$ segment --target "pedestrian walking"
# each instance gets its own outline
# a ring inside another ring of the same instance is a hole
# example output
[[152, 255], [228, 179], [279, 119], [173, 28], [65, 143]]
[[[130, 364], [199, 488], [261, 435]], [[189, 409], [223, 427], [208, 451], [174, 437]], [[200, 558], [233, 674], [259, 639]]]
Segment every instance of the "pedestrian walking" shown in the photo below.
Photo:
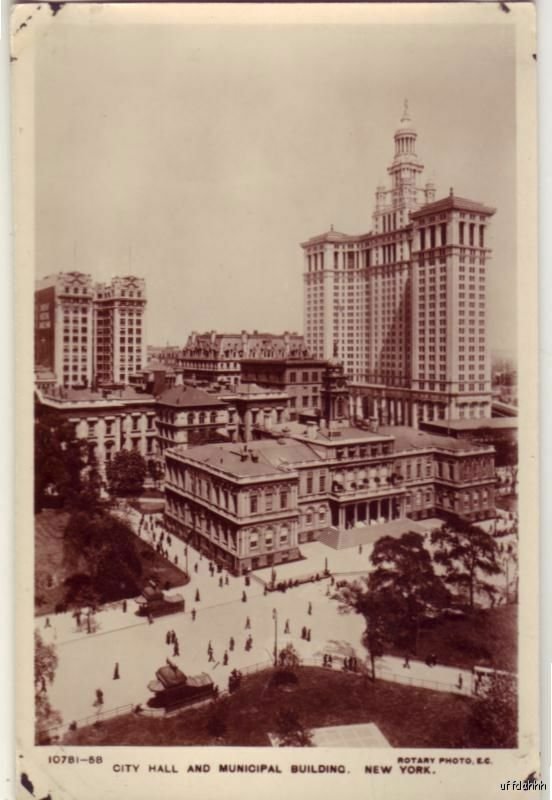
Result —
[[304, 625], [301, 630], [301, 637], [303, 640], [306, 639], [306, 628]]
[[219, 587], [222, 588], [223, 586], [223, 580], [221, 576], [219, 579]]
[[409, 654], [406, 654], [404, 658], [403, 667], [403, 668], [410, 669], [410, 658]]
[[198, 571], [198, 564], [197, 562], [194, 566], [194, 570], [196, 574]]
[[360, 556], [361, 555], [363, 551], [362, 544], [360, 544], [358, 548], [358, 552]]
[[242, 594], [242, 602], [247, 602], [247, 596], [245, 591], [243, 591]]
[[461, 674], [460, 673], [458, 677], [457, 688], [460, 690], [462, 690], [463, 684], [463, 678]]
[[178, 565], [178, 555], [175, 555], [174, 557], [174, 561], [175, 565]]
[[309, 628], [306, 633], [306, 640], [310, 642], [311, 640], [311, 629]]
[[193, 610], [192, 608], [191, 615], [192, 621], [195, 621], [196, 617], [196, 612], [195, 607]]
[[228, 665], [228, 655], [227, 651], [225, 651], [223, 657], [223, 664], [224, 666]]
[[95, 705], [99, 705], [97, 706], [103, 705], [104, 701], [104, 697], [103, 692], [101, 689], [97, 689], [96, 692], [96, 700]]
[[229, 644], [229, 650], [232, 651], [234, 650], [235, 642], [234, 638], [232, 637], [230, 637]]
[[200, 601], [200, 594], [199, 589], [196, 589], [195, 597], [195, 601], [198, 602]]
[[120, 678], [119, 669], [119, 664], [117, 661], [115, 664], [113, 676], [113, 680], [117, 680]]
[[127, 611], [127, 602], [125, 598], [122, 603], [122, 609], [123, 613], [126, 613]]
[[148, 616], [148, 622], [150, 625], [153, 624], [153, 617], [151, 613], [149, 613]]
[[312, 604], [310, 601], [308, 604], [308, 615], [312, 615]]
[[251, 628], [251, 624], [250, 619], [251, 618], [247, 617], [246, 616], [245, 629], [249, 629]]
[[290, 626], [289, 619], [286, 619], [285, 625], [284, 628], [284, 634], [290, 634]]
[[166, 636], [166, 644], [169, 645], [171, 644], [171, 631], [167, 631]]
[[229, 578], [227, 574], [225, 577], [225, 585], [228, 586], [229, 584]]
[[213, 652], [211, 651], [209, 651], [208, 658], [208, 660], [210, 663], [214, 661]]
[[173, 643], [173, 657], [175, 657], [179, 656], [180, 652], [179, 651], [179, 644], [177, 639], [175, 639]]
[[46, 617], [45, 622], [45, 628], [49, 628], [51, 627], [51, 623], [50, 622], [49, 617]]

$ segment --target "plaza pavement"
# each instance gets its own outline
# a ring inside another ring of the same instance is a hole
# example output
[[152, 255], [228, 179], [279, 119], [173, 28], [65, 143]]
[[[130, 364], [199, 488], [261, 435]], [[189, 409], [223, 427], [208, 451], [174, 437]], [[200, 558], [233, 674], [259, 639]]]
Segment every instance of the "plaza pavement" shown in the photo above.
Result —
[[[189, 584], [170, 591], [184, 595], [186, 611], [155, 619], [152, 624], [135, 615], [136, 602], [128, 599], [126, 613], [121, 602], [107, 606], [93, 614], [93, 631], [87, 634], [85, 622], [79, 628], [71, 612], [50, 616], [51, 627], [45, 627], [45, 617], [37, 618], [36, 624], [45, 641], [55, 643], [59, 661], [54, 683], [48, 690], [49, 702], [61, 713], [64, 727], [72, 721], [92, 721], [97, 710], [93, 705], [97, 688], [104, 693], [103, 712], [129, 704], [145, 704], [150, 696], [146, 685], [155, 677], [155, 672], [169, 657], [186, 674], [209, 673], [220, 690], [227, 689], [229, 671], [269, 662], [273, 659], [275, 628], [273, 609], [277, 614], [278, 650], [291, 641], [302, 659], [321, 659], [324, 653], [334, 653], [334, 667], [342, 664], [342, 656], [356, 655], [360, 662], [365, 660], [366, 652], [361, 642], [365, 622], [360, 615], [340, 612], [336, 601], [329, 596], [329, 578], [286, 591], [264, 594], [263, 584], [252, 576], [248, 587], [243, 577], [237, 578], [223, 572], [223, 587], [219, 586], [220, 573], [210, 574], [207, 559], [188, 546]], [[377, 661], [377, 675], [381, 678], [443, 691], [470, 694], [471, 672], [440, 666], [430, 668], [423, 662], [411, 661], [409, 669], [403, 668], [402, 659], [386, 656]], [[294, 563], [302, 566], [301, 575], [313, 571], [309, 565], [320, 563], [322, 572], [326, 556], [332, 573], [368, 573], [371, 547], [336, 551], [318, 542], [300, 546], [308, 560]], [[174, 536], [168, 545], [166, 534], [164, 544], [172, 561], [176, 555], [182, 568], [186, 566], [185, 545]], [[179, 643], [180, 655], [173, 656], [173, 646], [165, 644], [168, 630], [175, 630]], [[137, 533], [141, 514], [133, 510], [126, 518]], [[152, 542], [152, 530], [141, 528], [141, 537]], [[302, 626], [311, 629], [311, 641], [301, 638]], [[251, 650], [245, 651], [245, 642], [249, 634], [254, 638]], [[215, 659], [209, 663], [207, 652], [211, 641]], [[227, 667], [222, 662], [225, 649], [230, 657]], [[228, 650], [231, 635], [235, 641], [235, 651]], [[113, 678], [116, 662], [119, 666], [119, 680]], [[291, 633], [283, 634], [288, 619]], [[200, 602], [195, 601], [196, 589], [200, 592]], [[192, 620], [191, 609], [196, 609], [196, 620]], [[277, 567], [278, 580], [285, 578]], [[248, 601], [241, 601], [244, 590]], [[246, 629], [247, 616], [251, 627]]]

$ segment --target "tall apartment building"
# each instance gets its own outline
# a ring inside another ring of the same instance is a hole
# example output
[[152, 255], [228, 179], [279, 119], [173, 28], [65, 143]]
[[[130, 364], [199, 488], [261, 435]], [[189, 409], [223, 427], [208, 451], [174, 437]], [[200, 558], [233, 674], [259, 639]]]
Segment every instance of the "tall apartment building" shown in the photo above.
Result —
[[55, 274], [37, 281], [35, 292], [35, 364], [54, 373], [57, 384], [67, 387], [90, 386], [95, 383], [128, 384], [130, 376], [146, 366], [145, 318], [146, 296], [144, 280], [130, 276], [114, 278], [109, 284], [93, 284], [91, 276], [77, 272]]
[[95, 298], [95, 314], [96, 348], [95, 368], [96, 378], [100, 383], [128, 384], [131, 376], [145, 367], [147, 359], [146, 354], [145, 316], [146, 303], [145, 280], [131, 276], [113, 278], [110, 284], [97, 284]]
[[375, 416], [387, 424], [417, 424], [422, 420], [491, 417], [490, 359], [486, 334], [486, 267], [491, 254], [487, 244], [487, 226], [496, 209], [454, 195], [452, 188], [447, 196], [437, 201], [434, 183], [418, 186], [424, 168], [416, 152], [417, 135], [406, 104], [400, 126], [394, 135], [395, 153], [388, 170], [391, 187], [377, 186], [372, 231], [361, 235], [349, 235], [332, 230], [304, 241], [304, 306], [306, 346], [317, 359], [338, 355], [350, 379], [356, 417]]
[[58, 384], [68, 386], [91, 385], [93, 372], [94, 333], [94, 288], [91, 276], [76, 272], [54, 274], [36, 282], [35, 294], [35, 365], [53, 371]]

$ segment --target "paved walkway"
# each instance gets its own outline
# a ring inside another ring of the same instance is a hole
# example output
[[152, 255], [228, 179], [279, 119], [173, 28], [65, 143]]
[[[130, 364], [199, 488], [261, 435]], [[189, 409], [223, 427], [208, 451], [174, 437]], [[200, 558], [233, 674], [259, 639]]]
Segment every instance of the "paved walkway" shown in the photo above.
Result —
[[[244, 580], [224, 573], [211, 575], [208, 560], [188, 546], [189, 585], [171, 590], [185, 597], [185, 612], [156, 619], [153, 624], [135, 615], [136, 603], [129, 599], [125, 613], [122, 602], [103, 608], [92, 616], [92, 633], [87, 633], [86, 622], [79, 627], [71, 612], [50, 616], [51, 627], [45, 627], [45, 617], [37, 618], [37, 626], [45, 640], [56, 644], [59, 661], [54, 684], [47, 690], [52, 706], [61, 712], [64, 725], [89, 717], [96, 712], [94, 704], [96, 689], [103, 690], [105, 711], [127, 704], [145, 704], [150, 697], [146, 684], [154, 678], [155, 672], [170, 657], [187, 675], [207, 671], [221, 690], [226, 688], [230, 671], [234, 668], [242, 669], [273, 659], [276, 633], [278, 650], [291, 641], [303, 659], [320, 659], [324, 653], [335, 653], [334, 666], [340, 665], [343, 656], [356, 655], [360, 662], [367, 656], [361, 641], [364, 628], [364, 618], [354, 613], [340, 614], [337, 603], [328, 596], [328, 580], [307, 584], [284, 593], [274, 592], [265, 595], [262, 584], [253, 578], [247, 587]], [[446, 667], [429, 667], [422, 662], [411, 661], [410, 669], [403, 669], [401, 659], [386, 656], [378, 660], [377, 675], [383, 679], [412, 684], [443, 691], [467, 694], [472, 686], [470, 672]], [[319, 542], [301, 546], [309, 564], [319, 563], [322, 571], [327, 552], [330, 571], [347, 573], [368, 572], [370, 549], [333, 551]], [[180, 565], [186, 566], [185, 545], [173, 536], [169, 541], [165, 533], [164, 544], [172, 561], [177, 556]], [[140, 536], [152, 542], [155, 534], [158, 542], [160, 529], [153, 525], [141, 528]], [[180, 655], [174, 656], [173, 646], [165, 644], [168, 630], [175, 630], [179, 643]], [[126, 517], [134, 529], [138, 530], [141, 515], [133, 510]], [[300, 632], [303, 627], [310, 629], [310, 642], [303, 639]], [[251, 650], [244, 649], [248, 635], [254, 640]], [[211, 642], [214, 660], [209, 660], [207, 650]], [[119, 680], [113, 677], [116, 662], [119, 666]], [[228, 655], [228, 666], [222, 665], [225, 651]], [[278, 578], [283, 579], [282, 568], [277, 567]], [[230, 637], [234, 639], [234, 651], [230, 650]], [[274, 609], [277, 613], [277, 627], [273, 615]], [[195, 601], [197, 590], [201, 600]]]

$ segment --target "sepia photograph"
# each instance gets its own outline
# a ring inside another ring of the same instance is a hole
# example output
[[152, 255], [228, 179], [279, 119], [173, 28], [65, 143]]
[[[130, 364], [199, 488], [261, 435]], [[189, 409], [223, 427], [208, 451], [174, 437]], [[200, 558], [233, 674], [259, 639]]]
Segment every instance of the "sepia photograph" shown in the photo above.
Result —
[[[437, 754], [456, 753], [455, 763], [492, 764], [478, 755], [525, 750], [522, 766], [500, 772], [500, 779], [538, 779], [537, 730], [520, 724], [525, 683], [536, 668], [536, 621], [523, 625], [537, 602], [538, 521], [530, 525], [536, 483], [533, 446], [534, 406], [519, 376], [536, 361], [527, 309], [536, 302], [533, 224], [520, 218], [520, 109], [535, 98], [520, 94], [519, 70], [534, 23], [530, 10], [446, 8], [430, 12], [415, 4], [402, 16], [381, 5], [356, 11], [259, 8], [231, 19], [215, 9], [95, 6], [49, 3], [18, 8], [12, 26], [15, 119], [32, 157], [14, 191], [26, 215], [17, 245], [20, 286], [20, 427], [25, 429], [26, 501], [19, 501], [28, 566], [20, 583], [26, 652], [27, 744], [49, 776], [38, 790], [51, 799], [89, 797], [110, 748], [157, 748], [134, 772], [185, 773], [161, 748], [184, 748], [187, 766], [207, 747], [213, 773], [289, 773], [276, 758], [286, 748], [296, 775], [348, 773], [344, 753], [360, 753], [363, 774], [436, 775]], [[86, 788], [64, 795], [61, 752], [88, 775]], [[22, 797], [34, 793], [33, 773], [26, 763]], [[105, 797], [143, 797], [137, 775], [132, 789]], [[483, 796], [508, 796], [497, 779]], [[175, 781], [165, 796], [178, 797], [183, 785]], [[535, 207], [531, 175], [523, 187]]]

